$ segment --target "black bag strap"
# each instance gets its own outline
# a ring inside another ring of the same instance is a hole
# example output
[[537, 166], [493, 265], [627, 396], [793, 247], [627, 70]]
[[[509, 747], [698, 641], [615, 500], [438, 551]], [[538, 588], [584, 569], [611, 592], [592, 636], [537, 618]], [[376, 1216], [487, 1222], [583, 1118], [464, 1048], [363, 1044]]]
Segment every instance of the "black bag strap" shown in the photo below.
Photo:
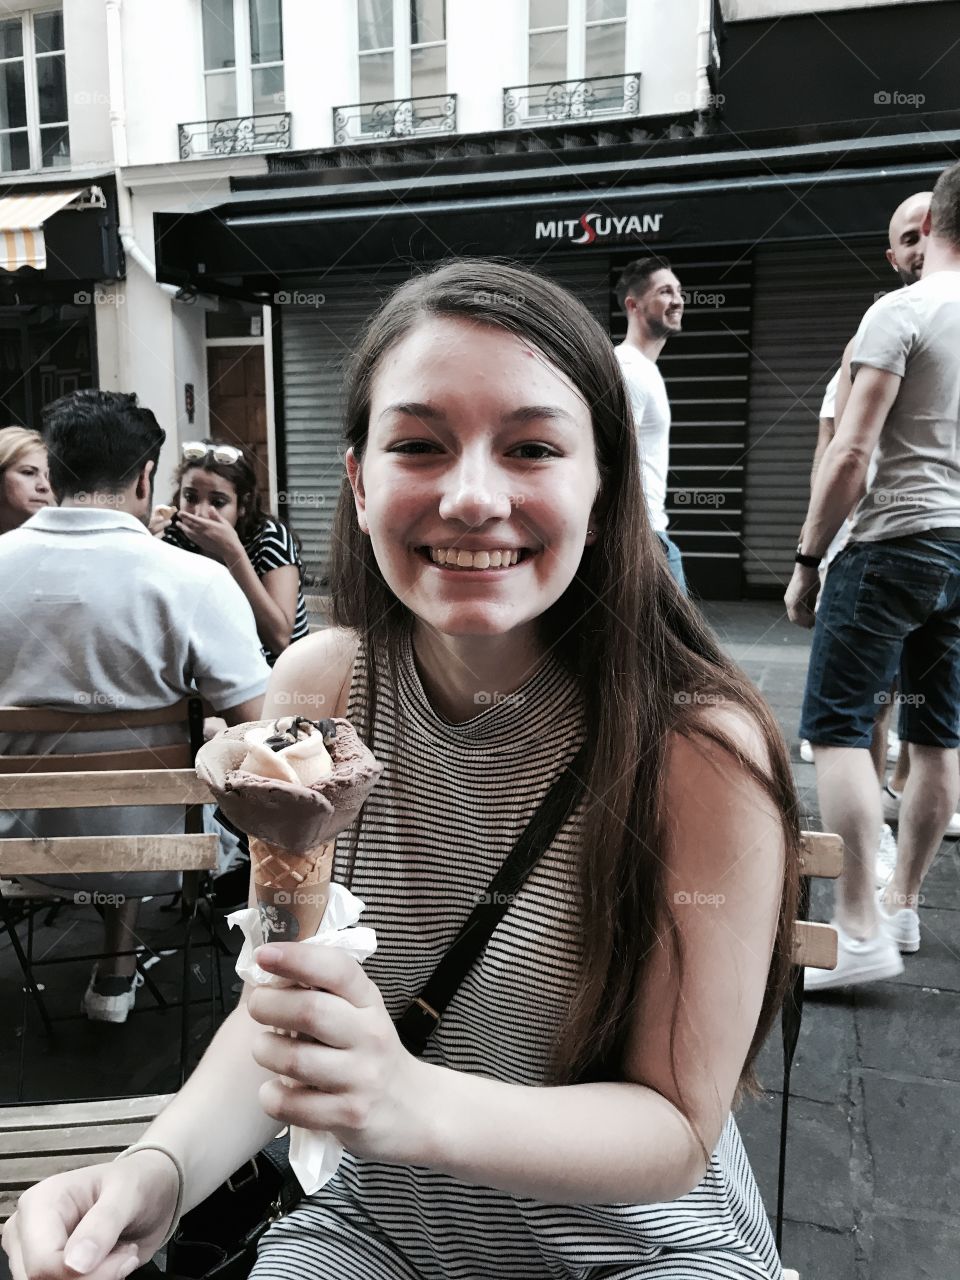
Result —
[[582, 774], [587, 758], [587, 749], [585, 744], [560, 773], [451, 945], [440, 960], [418, 996], [414, 998], [396, 1022], [399, 1037], [407, 1050], [417, 1056], [421, 1054], [451, 1000], [535, 865], [548, 848], [579, 800], [583, 787]]

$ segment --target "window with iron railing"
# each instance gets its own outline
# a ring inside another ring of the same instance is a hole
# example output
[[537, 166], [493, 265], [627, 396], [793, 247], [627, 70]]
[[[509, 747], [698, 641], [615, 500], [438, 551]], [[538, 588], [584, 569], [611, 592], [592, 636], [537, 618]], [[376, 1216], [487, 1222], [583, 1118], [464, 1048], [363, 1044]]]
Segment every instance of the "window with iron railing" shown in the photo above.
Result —
[[358, 102], [371, 103], [442, 95], [446, 93], [446, 0], [358, 0]]
[[635, 113], [638, 108], [639, 75], [626, 73], [627, 0], [528, 0], [527, 59], [527, 85], [505, 90], [504, 117], [507, 126], [538, 118], [559, 119], [593, 115]]
[[206, 116], [209, 121], [238, 117], [270, 115], [284, 111], [284, 75], [281, 0], [202, 0], [202, 17]]
[[63, 20], [62, 9], [50, 9], [0, 19], [0, 172], [11, 172], [69, 167], [70, 155]]

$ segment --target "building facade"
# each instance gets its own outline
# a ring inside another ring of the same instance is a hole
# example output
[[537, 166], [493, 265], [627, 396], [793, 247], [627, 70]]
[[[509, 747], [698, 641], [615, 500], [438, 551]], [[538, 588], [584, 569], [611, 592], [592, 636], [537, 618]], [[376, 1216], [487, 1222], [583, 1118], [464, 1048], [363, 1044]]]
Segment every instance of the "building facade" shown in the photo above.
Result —
[[[897, 284], [882, 256], [888, 214], [904, 195], [929, 187], [960, 141], [960, 84], [948, 49], [960, 24], [958, 0], [803, 5], [781, 0], [390, 0], [166, 0], [162, 7], [128, 0], [63, 0], [62, 8], [25, 4], [21, 21], [25, 92], [37, 101], [0, 125], [6, 194], [100, 189], [104, 207], [67, 205], [43, 223], [53, 249], [60, 229], [89, 216], [115, 257], [92, 264], [54, 318], [68, 325], [79, 307], [91, 336], [86, 380], [138, 390], [171, 435], [161, 466], [161, 492], [184, 440], [206, 435], [243, 441], [255, 451], [273, 503], [301, 536], [309, 568], [323, 584], [332, 512], [341, 483], [340, 394], [343, 369], [363, 322], [392, 286], [453, 254], [503, 255], [549, 274], [577, 293], [616, 341], [624, 331], [613, 288], [625, 262], [652, 251], [669, 255], [688, 294], [684, 329], [661, 356], [674, 416], [667, 511], [696, 591], [712, 596], [777, 593], [787, 576], [805, 504], [820, 396], [847, 339], [876, 293]], [[48, 264], [0, 272], [0, 299], [58, 287]], [[69, 372], [39, 385], [31, 406], [70, 384]], [[63, 60], [66, 104], [49, 96]], [[47, 17], [62, 14], [62, 49]]]

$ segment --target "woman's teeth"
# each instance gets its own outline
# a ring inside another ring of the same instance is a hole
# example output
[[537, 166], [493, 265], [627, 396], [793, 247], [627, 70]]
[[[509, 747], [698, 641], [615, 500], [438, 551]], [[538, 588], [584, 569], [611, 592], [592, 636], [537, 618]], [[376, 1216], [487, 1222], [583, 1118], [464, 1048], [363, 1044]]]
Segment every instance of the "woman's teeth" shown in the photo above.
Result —
[[508, 567], [517, 563], [520, 557], [519, 550], [470, 551], [451, 548], [429, 548], [430, 559], [436, 564], [447, 567], [484, 570], [490, 568]]

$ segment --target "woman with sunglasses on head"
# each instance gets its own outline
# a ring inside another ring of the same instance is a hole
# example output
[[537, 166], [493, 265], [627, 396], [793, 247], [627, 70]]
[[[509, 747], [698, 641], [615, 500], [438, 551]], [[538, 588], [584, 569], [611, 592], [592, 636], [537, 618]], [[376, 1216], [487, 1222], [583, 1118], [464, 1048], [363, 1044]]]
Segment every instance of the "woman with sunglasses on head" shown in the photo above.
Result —
[[[285, 1124], [333, 1134], [346, 1150], [335, 1177], [267, 1231], [251, 1280], [562, 1280], [779, 1280], [783, 1269], [731, 1110], [788, 985], [799, 866], [798, 806], [784, 743], [768, 706], [729, 659], [672, 577], [646, 513], [636, 437], [625, 384], [609, 338], [581, 302], [547, 279], [493, 262], [455, 262], [410, 281], [392, 295], [360, 341], [346, 394], [347, 475], [335, 521], [332, 590], [335, 624], [282, 655], [267, 690], [263, 715], [278, 718], [307, 690], [353, 721], [384, 769], [354, 824], [336, 844], [335, 876], [361, 897], [378, 946], [363, 968], [336, 947], [276, 944], [259, 949], [256, 963], [286, 985], [248, 989], [188, 1082], [142, 1137], [151, 1148], [27, 1191], [3, 1238], [18, 1280], [68, 1280], [67, 1258], [96, 1280], [112, 1280], [155, 1251], [178, 1212], [199, 1202]], [[495, 902], [500, 867], [522, 850], [531, 827], [547, 828], [528, 876], [501, 897], [504, 912], [450, 992], [427, 984], [478, 904]], [[430, 1036], [420, 1057], [397, 1032], [406, 1010]], [[543, 816], [561, 778], [573, 783], [557, 822]]]
[[309, 633], [302, 587], [303, 568], [293, 535], [285, 525], [263, 511], [253, 466], [241, 449], [228, 444], [199, 441], [184, 443], [176, 476], [176, 492], [171, 506], [157, 506], [149, 529], [173, 545], [213, 557], [225, 564], [246, 595], [253, 611], [264, 652], [271, 667], [284, 649]]

